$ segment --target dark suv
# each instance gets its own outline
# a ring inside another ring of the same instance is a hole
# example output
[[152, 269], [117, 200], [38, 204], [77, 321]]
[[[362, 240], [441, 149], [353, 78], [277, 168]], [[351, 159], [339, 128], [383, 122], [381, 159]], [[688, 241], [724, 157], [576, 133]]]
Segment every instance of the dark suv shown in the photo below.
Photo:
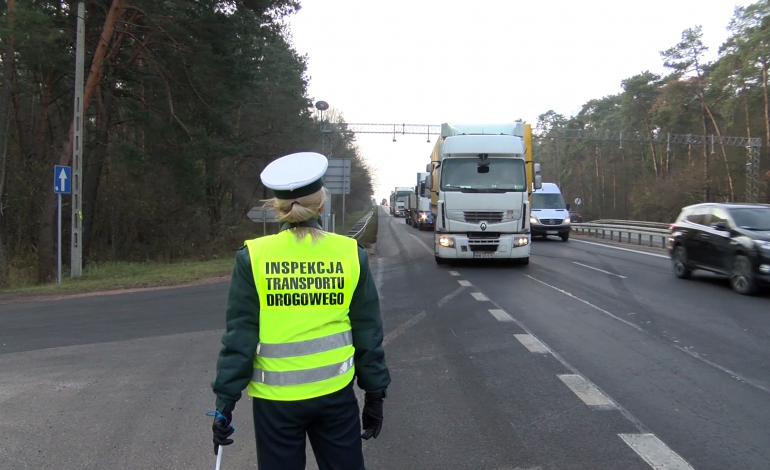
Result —
[[757, 292], [760, 283], [770, 282], [770, 205], [760, 204], [737, 204], [705, 203], [686, 207], [682, 210], [675, 223], [671, 225], [671, 233], [669, 237], [669, 248], [675, 274], [680, 278], [688, 278], [694, 269], [701, 269], [729, 276], [731, 287], [740, 294], [751, 295]]

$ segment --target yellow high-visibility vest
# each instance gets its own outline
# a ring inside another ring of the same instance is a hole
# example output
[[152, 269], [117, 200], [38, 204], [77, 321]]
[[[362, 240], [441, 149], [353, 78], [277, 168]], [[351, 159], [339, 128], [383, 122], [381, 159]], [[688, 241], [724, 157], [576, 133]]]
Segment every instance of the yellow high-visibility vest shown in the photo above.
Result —
[[297, 242], [292, 232], [286, 229], [278, 234], [246, 241], [260, 304], [259, 321], [259, 343], [255, 354], [253, 375], [246, 392], [253, 397], [282, 401], [302, 400], [326, 395], [344, 388], [354, 377], [354, 352], [351, 325], [348, 315], [351, 299], [359, 279], [360, 269], [356, 240], [344, 236], [328, 233], [313, 244], [309, 235], [301, 242]]

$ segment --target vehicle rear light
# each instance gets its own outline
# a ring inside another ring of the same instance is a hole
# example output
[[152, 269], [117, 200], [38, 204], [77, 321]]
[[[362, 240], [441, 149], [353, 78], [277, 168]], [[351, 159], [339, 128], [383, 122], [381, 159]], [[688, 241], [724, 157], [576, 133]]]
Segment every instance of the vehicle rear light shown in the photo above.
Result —
[[673, 224], [670, 224], [669, 230], [673, 230], [675, 226], [675, 224], [671, 223]]

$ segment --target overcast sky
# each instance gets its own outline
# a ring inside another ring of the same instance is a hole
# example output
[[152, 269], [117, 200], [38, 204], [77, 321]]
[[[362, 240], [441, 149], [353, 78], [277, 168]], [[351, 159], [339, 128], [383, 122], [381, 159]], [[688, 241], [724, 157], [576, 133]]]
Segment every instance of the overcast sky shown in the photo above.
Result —
[[[621, 91], [620, 81], [646, 70], [665, 74], [659, 52], [679, 43], [683, 29], [701, 24], [711, 60], [728, 35], [726, 28], [736, 5], [751, 5], [751, 0], [301, 0], [302, 9], [289, 20], [293, 43], [298, 52], [309, 56], [310, 96], [340, 110], [348, 123], [389, 123], [440, 124], [444, 122], [512, 122], [519, 118], [534, 124], [538, 115], [552, 109], [567, 116], [576, 113], [584, 102]], [[424, 170], [436, 139], [427, 144], [425, 136], [397, 136], [394, 144], [391, 136], [358, 134], [357, 139], [365, 157], [377, 168], [375, 198], [387, 198], [395, 186], [415, 186], [417, 172]]]

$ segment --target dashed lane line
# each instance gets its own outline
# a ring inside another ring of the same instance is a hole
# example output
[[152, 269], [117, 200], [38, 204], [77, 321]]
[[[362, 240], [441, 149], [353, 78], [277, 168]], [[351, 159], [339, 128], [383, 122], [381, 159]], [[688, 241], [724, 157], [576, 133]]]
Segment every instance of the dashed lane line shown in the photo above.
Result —
[[395, 339], [402, 334], [411, 327], [413, 326], [426, 317], [426, 313], [424, 310], [422, 311], [393, 330], [384, 337], [382, 344], [384, 346]]
[[591, 266], [577, 262], [573, 261], [573, 265], [574, 264], [590, 269], [610, 275], [619, 277], [620, 278], [625, 279], [628, 277], [614, 273]]
[[528, 334], [515, 334], [514, 337], [532, 353], [551, 353], [550, 349], [537, 339], [533, 336]]
[[512, 322], [513, 320], [509, 314], [503, 310], [499, 309], [489, 309], [489, 313], [493, 315], [498, 321], [505, 322]]
[[629, 252], [655, 257], [666, 259], [670, 259], [670, 257], [662, 254], [652, 253], [630, 249], [599, 243], [586, 241], [582, 240], [577, 240], [573, 238], [569, 241], [574, 242], [588, 244], [610, 249], [612, 249]]
[[619, 434], [619, 437], [630, 447], [647, 463], [655, 470], [694, 470], [692, 466], [670, 448], [653, 434]]
[[449, 274], [453, 276], [460, 276], [460, 273], [456, 271], [448, 271]]
[[470, 294], [478, 301], [487, 301], [489, 300], [483, 293], [479, 292], [474, 292]]
[[615, 403], [590, 382], [581, 375], [575, 374], [562, 374], [557, 377], [569, 388], [587, 405], [597, 409], [601, 409], [612, 410], [616, 409]]
[[457, 282], [462, 286], [467, 287], [471, 286], [471, 285], [470, 281], [464, 280], [458, 280]]

